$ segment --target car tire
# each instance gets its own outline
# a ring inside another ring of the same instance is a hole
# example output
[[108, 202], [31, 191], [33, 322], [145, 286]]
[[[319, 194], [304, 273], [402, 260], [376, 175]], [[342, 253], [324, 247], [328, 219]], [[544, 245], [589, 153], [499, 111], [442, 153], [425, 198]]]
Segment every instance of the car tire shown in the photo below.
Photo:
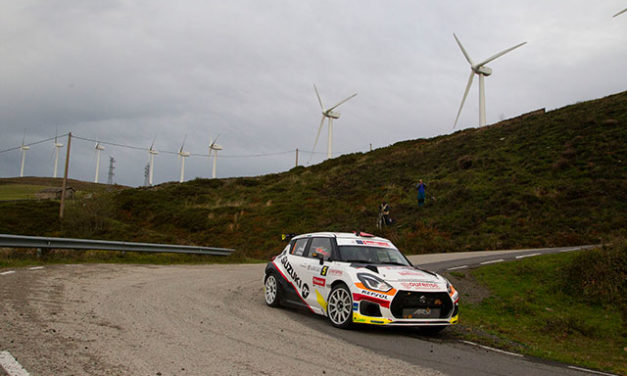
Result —
[[342, 284], [338, 284], [332, 289], [327, 302], [327, 316], [333, 326], [340, 328], [346, 329], [351, 327], [353, 323], [353, 313], [352, 315], [353, 305], [352, 294], [346, 285]]
[[271, 272], [267, 276], [264, 285], [264, 292], [265, 300], [267, 305], [272, 307], [276, 307], [280, 306], [281, 290], [280, 284], [276, 274]]

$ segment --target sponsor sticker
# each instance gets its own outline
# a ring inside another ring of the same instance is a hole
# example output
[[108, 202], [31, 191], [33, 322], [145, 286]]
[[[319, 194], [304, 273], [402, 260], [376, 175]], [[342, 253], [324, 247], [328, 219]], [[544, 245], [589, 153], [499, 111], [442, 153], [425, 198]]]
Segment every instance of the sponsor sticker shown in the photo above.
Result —
[[342, 276], [343, 274], [344, 273], [340, 270], [336, 270], [332, 269], [328, 271], [329, 274], [333, 276]]
[[437, 283], [427, 282], [402, 282], [401, 284], [404, 288], [409, 289], [438, 289], [440, 288], [438, 284]]
[[356, 240], [357, 245], [358, 244], [365, 245], [369, 245], [385, 247], [391, 247], [390, 243], [378, 241], [364, 240]]
[[313, 277], [313, 281], [312, 282], [314, 286], [316, 286], [325, 287], [326, 283], [326, 279], [317, 277]]
[[281, 260], [286, 272], [292, 280], [294, 284], [300, 288], [302, 287], [302, 281], [299, 277], [294, 269], [288, 260], [287, 256], [284, 256]]
[[421, 276], [422, 274], [421, 272], [415, 271], [411, 271], [407, 270], [409, 271], [402, 271], [398, 272], [399, 275], [404, 276]]
[[375, 297], [380, 299], [387, 300], [388, 298], [386, 295], [382, 294], [367, 290], [361, 290], [361, 294], [364, 295]]
[[309, 295], [309, 288], [307, 284], [304, 284], [302, 288], [302, 297], [306, 299]]

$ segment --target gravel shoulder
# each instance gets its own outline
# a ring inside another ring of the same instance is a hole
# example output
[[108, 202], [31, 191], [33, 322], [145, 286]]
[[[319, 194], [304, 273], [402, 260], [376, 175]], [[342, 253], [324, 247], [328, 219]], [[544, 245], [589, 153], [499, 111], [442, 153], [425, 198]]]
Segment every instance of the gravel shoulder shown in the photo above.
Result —
[[146, 266], [97, 264], [93, 265], [58, 265], [39, 270], [22, 269], [0, 278], [0, 350], [8, 350], [33, 375], [72, 375], [79, 374], [102, 375], [240, 375], [257, 374], [280, 375], [304, 374], [349, 375], [377, 374], [400, 375], [439, 375], [437, 371], [419, 367], [398, 359], [393, 359], [345, 341], [331, 334], [321, 333], [304, 324], [289, 310], [268, 308], [264, 303], [261, 280], [265, 265]]

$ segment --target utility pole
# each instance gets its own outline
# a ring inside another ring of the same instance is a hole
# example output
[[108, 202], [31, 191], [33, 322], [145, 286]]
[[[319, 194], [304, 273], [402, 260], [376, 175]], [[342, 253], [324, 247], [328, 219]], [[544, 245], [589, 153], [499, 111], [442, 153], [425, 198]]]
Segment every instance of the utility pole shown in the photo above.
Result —
[[59, 216], [60, 219], [63, 219], [64, 209], [65, 194], [66, 190], [68, 173], [69, 167], [70, 153], [72, 133], [70, 132], [68, 135], [68, 139], [66, 156], [64, 176], [62, 184], [61, 197]]
[[374, 150], [372, 148], [372, 143], [370, 143], [370, 151]]
[[299, 151], [297, 147], [296, 150], [296, 154], [295, 163], [295, 167], [299, 166], [298, 165], [298, 157]]

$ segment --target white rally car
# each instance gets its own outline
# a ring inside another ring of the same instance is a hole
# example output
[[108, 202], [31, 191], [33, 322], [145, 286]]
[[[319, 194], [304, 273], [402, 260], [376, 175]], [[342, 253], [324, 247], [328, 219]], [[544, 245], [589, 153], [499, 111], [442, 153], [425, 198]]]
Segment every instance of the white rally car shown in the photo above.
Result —
[[284, 250], [266, 266], [264, 280], [264, 291], [266, 303], [270, 306], [288, 305], [302, 307], [317, 314], [327, 316], [334, 326], [346, 328], [355, 323], [380, 325], [423, 326], [432, 331], [437, 331], [458, 322], [458, 308], [459, 294], [445, 278], [435, 273], [415, 267], [389, 240], [360, 232], [356, 233], [313, 233], [294, 236]]

